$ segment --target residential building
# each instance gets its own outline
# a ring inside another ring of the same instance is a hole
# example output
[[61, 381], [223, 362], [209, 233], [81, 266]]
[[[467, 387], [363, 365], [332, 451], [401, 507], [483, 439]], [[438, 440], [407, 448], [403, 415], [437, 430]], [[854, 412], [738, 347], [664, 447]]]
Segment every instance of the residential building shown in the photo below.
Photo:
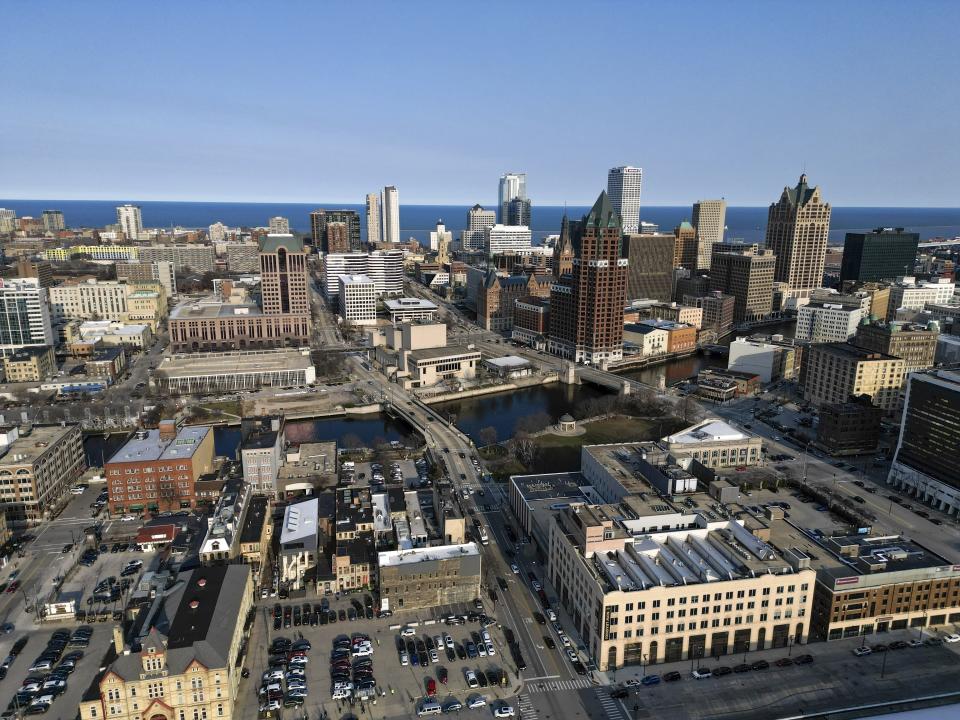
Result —
[[14, 210], [5, 208], [0, 208], [0, 233], [13, 233], [16, 229], [16, 213]]
[[383, 237], [383, 242], [395, 244], [399, 244], [400, 240], [400, 223], [398, 191], [396, 187], [392, 186], [386, 186], [383, 190], [381, 196], [381, 202]]
[[126, 204], [116, 208], [117, 224], [124, 234], [128, 241], [137, 241], [143, 231], [143, 227], [140, 206]]
[[482, 573], [480, 549], [475, 542], [462, 544], [444, 545], [435, 547], [403, 549], [378, 553], [378, 586], [382, 609], [397, 610], [419, 610], [454, 604], [469, 604], [481, 597], [480, 588]]
[[390, 316], [391, 321], [395, 324], [415, 320], [433, 320], [438, 310], [438, 306], [429, 300], [413, 297], [401, 297], [384, 300], [384, 305]]
[[695, 305], [703, 310], [702, 329], [715, 331], [718, 335], [724, 335], [733, 328], [736, 304], [736, 299], [731, 295], [724, 294], [718, 290], [705, 295], [696, 297], [687, 295], [682, 296], [682, 302], [686, 305]]
[[608, 172], [607, 191], [611, 204], [621, 220], [623, 234], [639, 233], [642, 176], [642, 168], [626, 166], [612, 167]]
[[773, 284], [777, 259], [767, 250], [751, 250], [728, 252], [720, 252], [721, 246], [715, 245], [711, 262], [710, 285], [712, 291], [734, 296], [734, 322], [738, 324], [751, 322], [764, 319], [771, 315], [773, 304]]
[[21, 256], [17, 260], [16, 266], [18, 278], [37, 278], [41, 287], [48, 288], [55, 284], [53, 270], [49, 262], [45, 261], [34, 261], [25, 256]]
[[313, 385], [316, 380], [316, 370], [307, 347], [293, 348], [232, 350], [223, 352], [198, 352], [165, 355], [150, 378], [151, 387], [166, 395], [207, 394], [222, 392], [253, 391], [268, 387], [277, 389]]
[[822, 538], [815, 547], [817, 559], [813, 564], [817, 578], [811, 624], [811, 638], [819, 640], [835, 640], [895, 631], [917, 630], [922, 638], [925, 628], [951, 626], [960, 620], [960, 566], [903, 536], [849, 535]]
[[0, 354], [5, 355], [28, 346], [51, 346], [55, 343], [48, 300], [48, 289], [43, 287], [38, 278], [0, 279]]
[[623, 308], [626, 302], [626, 284], [628, 261], [623, 255], [621, 222], [604, 191], [580, 223], [571, 223], [571, 238], [576, 255], [571, 275], [562, 276], [551, 288], [551, 303], [549, 348], [552, 353], [577, 361], [604, 365], [608, 362], [621, 359], [623, 355]]
[[249, 508], [240, 535], [240, 554], [244, 562], [252, 566], [252, 573], [258, 585], [266, 570], [272, 536], [273, 523], [269, 515], [269, 498], [255, 494], [250, 500]]
[[202, 273], [215, 271], [215, 247], [208, 245], [154, 245], [152, 246], [142, 246], [137, 249], [140, 260], [148, 262], [164, 261], [173, 263], [176, 272], [181, 273], [193, 272]]
[[666, 320], [693, 326], [698, 329], [702, 326], [703, 318], [703, 308], [668, 302], [658, 302], [649, 306], [642, 311], [649, 319]]
[[516, 300], [528, 297], [550, 298], [552, 276], [532, 274], [522, 275], [500, 276], [492, 269], [487, 271], [482, 288], [477, 293], [477, 323], [486, 330], [509, 331], [513, 326], [513, 316]]
[[900, 391], [905, 378], [905, 360], [882, 353], [869, 351], [844, 343], [812, 344], [805, 354], [801, 382], [804, 399], [818, 405], [844, 403], [852, 397], [867, 395], [874, 404], [890, 414], [898, 408]]
[[876, 452], [881, 434], [881, 425], [884, 414], [882, 409], [873, 405], [869, 398], [852, 398], [849, 402], [825, 404], [819, 408], [816, 441], [816, 445], [831, 455], [858, 455]]
[[76, 256], [89, 256], [89, 260], [98, 261], [112, 260], [117, 261], [138, 260], [140, 247], [129, 245], [74, 245], [69, 247], [51, 248], [45, 249], [42, 254], [48, 260], [52, 262], [66, 262]]
[[339, 285], [338, 299], [339, 303], [339, 313], [344, 322], [359, 325], [376, 324], [377, 298], [376, 286], [372, 279], [365, 275], [340, 275], [338, 279]]
[[808, 341], [813, 343], [832, 342], [845, 342], [857, 333], [857, 328], [862, 318], [862, 312], [860, 308], [850, 308], [840, 304], [824, 303], [809, 303], [798, 308], [795, 338], [802, 341]]
[[169, 261], [140, 261], [116, 262], [115, 267], [117, 280], [126, 280], [129, 284], [142, 285], [157, 283], [162, 286], [167, 299], [175, 298], [177, 294], [177, 282], [175, 265]]
[[87, 378], [103, 378], [105, 385], [112, 385], [119, 379], [126, 367], [126, 356], [122, 347], [110, 347], [96, 350], [91, 356], [87, 358], [84, 367]]
[[514, 300], [512, 339], [526, 344], [536, 349], [542, 350], [546, 348], [546, 340], [549, 330], [549, 298], [527, 296]]
[[787, 284], [791, 298], [808, 298], [811, 291], [822, 286], [831, 212], [831, 206], [823, 201], [819, 186], [810, 187], [807, 183], [807, 176], [802, 174], [795, 188], [785, 187], [778, 202], [770, 205], [766, 233], [766, 246], [776, 258], [775, 280]]
[[912, 275], [917, 256], [919, 233], [907, 232], [902, 228], [878, 228], [868, 233], [846, 233], [843, 249], [840, 276], [841, 283], [848, 281], [864, 282], [871, 281], [893, 280], [899, 277]]
[[54, 425], [19, 428], [7, 426], [0, 428], [0, 506], [5, 514], [7, 527], [22, 530], [52, 518], [55, 511], [70, 498], [69, 489], [81, 476], [86, 467], [80, 425]]
[[195, 486], [200, 476], [213, 471], [214, 454], [213, 429], [205, 426], [183, 426], [178, 428], [173, 420], [161, 421], [159, 428], [138, 430], [105, 464], [105, 473], [108, 486], [110, 512], [116, 514], [144, 512], [172, 511], [196, 506]]
[[888, 484], [907, 491], [923, 502], [930, 504], [953, 516], [960, 514], [960, 476], [957, 471], [957, 460], [960, 456], [960, 372], [945, 370], [911, 374], [908, 378], [902, 417], [895, 455], [887, 480]]
[[893, 319], [897, 311], [902, 308], [917, 311], [922, 311], [927, 304], [938, 305], [955, 304], [953, 300], [956, 286], [949, 278], [940, 278], [930, 281], [918, 281], [914, 276], [906, 276], [891, 286], [887, 315], [887, 319]]
[[800, 362], [800, 349], [793, 341], [773, 338], [745, 337], [738, 337], [730, 343], [727, 369], [758, 375], [762, 383], [769, 383], [792, 379], [799, 374]]
[[628, 268], [626, 300], [630, 301], [642, 298], [650, 298], [663, 302], [669, 302], [672, 298], [674, 259], [676, 240], [673, 234], [628, 234], [624, 236], [625, 251], [629, 262]]
[[219, 221], [208, 226], [208, 238], [211, 244], [217, 244], [225, 242], [229, 228], [223, 223]]
[[78, 717], [84, 720], [111, 718], [118, 720], [213, 718], [228, 720], [241, 716], [235, 708], [239, 698], [241, 668], [245, 666], [254, 592], [250, 567], [242, 563], [221, 566], [201, 567], [181, 574], [175, 583], [159, 591], [152, 603], [141, 611], [142, 620], [134, 624], [132, 641], [125, 645], [122, 626], [114, 626], [114, 642], [92, 684], [80, 699]]
[[475, 204], [467, 213], [467, 225], [461, 234], [460, 248], [464, 251], [479, 251], [484, 249], [486, 244], [486, 231], [496, 224], [496, 212], [492, 210], [485, 210], [481, 205]]
[[253, 493], [251, 486], [241, 482], [233, 481], [227, 483], [213, 507], [208, 509], [213, 513], [207, 516], [207, 529], [198, 550], [198, 557], [201, 564], [206, 566], [221, 565], [236, 561], [241, 553], [240, 541]]
[[243, 482], [252, 488], [254, 493], [264, 494], [274, 498], [276, 491], [276, 482], [282, 462], [285, 447], [284, 420], [283, 416], [256, 416], [241, 419], [241, 435], [239, 453], [243, 471]]
[[[334, 210], [328, 209], [318, 209], [310, 213], [311, 233], [312, 244], [315, 249], [327, 253], [341, 253], [358, 252], [361, 248], [360, 217], [356, 211], [347, 209]], [[368, 242], [375, 242], [378, 238], [368, 238]]]
[[403, 262], [403, 250], [386, 250], [367, 253], [332, 254], [324, 256], [324, 267], [325, 289], [328, 298], [334, 299], [339, 291], [338, 276], [343, 275], [365, 275], [375, 282], [377, 296], [402, 296], [404, 275]]
[[697, 244], [697, 255], [696, 270], [709, 270], [712, 258], [712, 248], [715, 243], [723, 243], [724, 237], [726, 204], [724, 199], [718, 200], [701, 200], [694, 203], [692, 211], [692, 224], [696, 232]]
[[867, 350], [883, 353], [901, 358], [905, 361], [905, 372], [909, 373], [928, 369], [934, 366], [939, 330], [922, 325], [895, 321], [887, 323], [875, 323], [858, 327], [852, 343]]
[[526, 173], [506, 173], [500, 177], [498, 194], [500, 213], [499, 219], [501, 224], [509, 224], [509, 204], [512, 199], [528, 200], [526, 188]]
[[674, 229], [674, 245], [673, 268], [684, 268], [692, 272], [697, 270], [698, 264], [698, 242], [695, 228], [686, 219]]
[[367, 243], [372, 244], [380, 241], [381, 237], [381, 218], [379, 196], [377, 193], [367, 193], [365, 201], [366, 239]]
[[290, 229], [289, 221], [286, 217], [276, 216], [270, 218], [268, 222], [269, 234], [290, 234]]
[[32, 382], [39, 382], [56, 374], [57, 368], [52, 346], [26, 346], [2, 357], [5, 383]]
[[244, 242], [242, 243], [226, 243], [224, 247], [224, 252], [226, 259], [229, 272], [234, 273], [258, 273], [260, 268], [259, 257], [259, 244], [251, 242]]
[[693, 458], [706, 467], [717, 469], [755, 465], [762, 461], [761, 453], [762, 441], [760, 437], [750, 435], [717, 418], [708, 418], [679, 432], [663, 438], [665, 449], [674, 456], [685, 456]]
[[159, 282], [135, 283], [120, 280], [114, 281], [87, 280], [79, 283], [62, 284], [49, 289], [52, 318], [56, 324], [62, 324], [70, 320], [105, 320], [147, 324], [155, 332], [160, 322], [167, 314], [167, 303], [165, 290]]
[[515, 251], [521, 251], [531, 248], [532, 238], [529, 226], [511, 226], [498, 224], [486, 229], [485, 249], [489, 256]]
[[655, 323], [631, 323], [623, 326], [623, 341], [628, 354], [632, 352], [641, 357], [650, 357], [667, 354], [669, 334], [665, 328], [660, 327]]

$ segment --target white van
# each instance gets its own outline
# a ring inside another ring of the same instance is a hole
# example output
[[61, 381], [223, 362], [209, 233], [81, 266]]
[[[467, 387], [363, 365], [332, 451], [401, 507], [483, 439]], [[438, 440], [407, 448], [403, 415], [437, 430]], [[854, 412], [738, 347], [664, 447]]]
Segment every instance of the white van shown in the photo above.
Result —
[[418, 717], [421, 717], [429, 715], [441, 714], [442, 710], [441, 705], [436, 701], [431, 699], [427, 699], [422, 701], [417, 710]]
[[332, 700], [344, 700], [349, 699], [351, 695], [351, 691], [344, 688], [334, 690], [331, 696]]

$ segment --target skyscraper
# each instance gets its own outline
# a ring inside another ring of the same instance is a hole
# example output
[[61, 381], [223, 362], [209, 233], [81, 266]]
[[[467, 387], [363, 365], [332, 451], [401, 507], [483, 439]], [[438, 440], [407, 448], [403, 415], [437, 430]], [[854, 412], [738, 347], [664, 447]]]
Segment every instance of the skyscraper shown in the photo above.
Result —
[[65, 222], [63, 212], [59, 210], [44, 210], [42, 213], [42, 221], [46, 232], [57, 232], [65, 229]]
[[624, 233], [638, 233], [640, 221], [639, 217], [642, 181], [642, 169], [637, 167], [625, 166], [611, 168], [608, 173], [607, 190], [610, 201], [622, 220]]
[[[346, 209], [318, 209], [310, 213], [311, 231], [311, 239], [314, 247], [324, 252], [343, 252], [358, 251], [360, 247], [360, 219], [357, 211]], [[342, 236], [338, 235], [335, 242], [331, 243], [327, 227], [331, 223], [343, 223], [346, 227], [346, 249], [344, 249]]]
[[627, 301], [645, 298], [654, 299], [664, 302], [671, 302], [672, 296], [674, 258], [676, 239], [673, 234], [666, 233], [646, 234], [632, 233], [624, 235], [624, 244], [629, 262], [627, 279]]
[[398, 244], [400, 241], [400, 222], [398, 192], [396, 186], [386, 186], [383, 191], [381, 198], [382, 219], [383, 233], [383, 241], [387, 243], [394, 243]]
[[286, 234], [290, 233], [289, 222], [287, 218], [280, 216], [276, 216], [269, 219], [269, 232], [272, 234]]
[[870, 233], [846, 233], [841, 264], [841, 282], [849, 280], [861, 282], [871, 281], [892, 280], [901, 276], [911, 276], [916, 262], [919, 234], [907, 232], [902, 228], [878, 228]]
[[711, 263], [710, 284], [711, 291], [717, 291], [735, 297], [734, 319], [736, 323], [750, 322], [763, 319], [769, 316], [772, 309], [774, 272], [778, 260], [767, 250], [743, 250], [717, 252], [725, 246], [715, 246]]
[[778, 202], [770, 205], [766, 233], [766, 245], [776, 256], [775, 281], [788, 284], [788, 297], [799, 298], [808, 298], [812, 290], [822, 286], [831, 211], [831, 206], [822, 200], [819, 187], [808, 187], [806, 174], [802, 174], [795, 188], [785, 187]]
[[39, 278], [23, 278], [21, 279], [0, 279], [0, 354], [5, 355], [26, 346], [54, 345], [55, 341], [53, 332], [46, 288], [42, 287]]
[[625, 303], [628, 261], [623, 255], [621, 221], [606, 192], [602, 192], [590, 212], [579, 222], [569, 224], [575, 257], [571, 274], [560, 278], [551, 288], [550, 332], [548, 347], [552, 353], [574, 360], [604, 365], [609, 361], [621, 359], [623, 352], [623, 310]]
[[372, 244], [381, 241], [381, 216], [379, 200], [379, 195], [376, 193], [368, 193], [366, 196], [366, 223], [367, 243]]
[[208, 226], [208, 236], [211, 243], [221, 243], [226, 240], [227, 230], [227, 226], [219, 221]]
[[307, 257], [301, 242], [289, 234], [270, 234], [260, 240], [261, 295], [263, 313], [269, 315], [289, 314], [294, 315], [310, 315], [311, 311], [308, 290]]
[[461, 233], [461, 249], [465, 251], [480, 251], [484, 249], [486, 238], [486, 230], [496, 225], [496, 211], [486, 210], [480, 205], [476, 204], [468, 211], [467, 226]]
[[509, 214], [509, 202], [517, 197], [521, 200], [527, 200], [526, 177], [526, 173], [510, 173], [508, 172], [500, 177], [499, 186], [499, 220], [501, 224], [508, 224]]
[[570, 234], [570, 226], [566, 213], [562, 219], [561, 232], [554, 247], [553, 258], [553, 275], [558, 278], [573, 271], [573, 262], [575, 255]]
[[681, 224], [674, 229], [675, 244], [674, 257], [674, 267], [695, 271], [698, 263], [698, 247], [695, 228], [685, 219]]
[[512, 226], [523, 226], [530, 227], [531, 217], [531, 203], [529, 199], [513, 198], [507, 203], [507, 219], [505, 224]]
[[692, 213], [692, 224], [696, 232], [697, 242], [697, 270], [709, 270], [713, 243], [723, 243], [724, 234], [726, 205], [724, 199], [718, 200], [701, 200], [694, 203]]
[[134, 241], [138, 240], [143, 229], [140, 205], [125, 204], [116, 208], [117, 222], [123, 232], [128, 240]]
[[14, 210], [5, 208], [0, 208], [0, 233], [12, 233], [16, 228], [16, 213]]

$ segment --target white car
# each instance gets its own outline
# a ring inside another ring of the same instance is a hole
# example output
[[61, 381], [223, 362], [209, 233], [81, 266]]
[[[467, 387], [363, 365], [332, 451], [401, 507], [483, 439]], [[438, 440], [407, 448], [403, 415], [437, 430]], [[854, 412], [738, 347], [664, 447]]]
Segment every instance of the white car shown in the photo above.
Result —
[[475, 688], [479, 687], [479, 682], [475, 673], [473, 670], [467, 670], [465, 674], [466, 682], [470, 688]]
[[576, 652], [573, 648], [567, 648], [566, 653], [571, 662], [575, 662], [579, 659]]
[[475, 695], [469, 697], [467, 701], [467, 707], [473, 709], [483, 707], [487, 704], [486, 696], [479, 695]]
[[511, 569], [514, 574], [519, 575], [520, 571], [519, 567], [515, 564], [511, 564]]
[[82, 495], [84, 491], [83, 488], [73, 487], [70, 489], [70, 493], [76, 495]]
[[263, 673], [262, 678], [263, 681], [278, 680], [282, 679], [285, 676], [281, 670], [273, 670], [271, 671], [267, 671]]
[[404, 651], [400, 653], [400, 664], [403, 666], [407, 666], [409, 663], [409, 657], [408, 653]]
[[399, 634], [403, 637], [412, 637], [416, 635], [416, 629], [408, 626], [403, 628]]
[[483, 642], [488, 643], [491, 641], [491, 637], [489, 631], [485, 629], [484, 628], [481, 632], [481, 638], [485, 641]]
[[429, 651], [430, 659], [431, 663], [438, 663], [439, 661], [439, 657], [437, 651], [438, 650], [432, 649]]
[[493, 716], [496, 718], [500, 718], [515, 717], [515, 711], [513, 707], [507, 704], [503, 704], [493, 709]]
[[124, 515], [119, 519], [123, 522], [127, 522], [136, 520], [136, 517], [132, 515]]
[[548, 618], [552, 622], [557, 622], [557, 616], [554, 610], [550, 608], [546, 608], [546, 614]]
[[444, 643], [447, 648], [453, 650], [455, 646], [452, 636], [448, 635], [444, 635]]
[[567, 635], [561, 633], [559, 636], [560, 640], [564, 647], [570, 647], [571, 643]]
[[278, 700], [272, 700], [268, 702], [260, 705], [260, 712], [279, 711], [281, 707], [281, 702]]
[[481, 642], [476, 644], [476, 646], [479, 656], [486, 657], [488, 653], [485, 644]]
[[532, 586], [534, 590], [534, 591], [538, 592], [542, 590], [542, 586], [538, 581], [534, 580], [533, 582], [532, 580]]
[[950, 634], [945, 634], [943, 637], [944, 642], [949, 643], [955, 643], [960, 642], [960, 635], [954, 633]]

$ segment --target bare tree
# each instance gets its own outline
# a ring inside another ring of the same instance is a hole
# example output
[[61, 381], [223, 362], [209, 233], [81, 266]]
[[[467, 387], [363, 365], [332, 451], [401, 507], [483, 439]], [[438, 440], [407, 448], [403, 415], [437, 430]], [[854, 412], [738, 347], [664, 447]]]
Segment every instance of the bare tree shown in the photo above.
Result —
[[700, 406], [692, 396], [684, 396], [677, 404], [675, 408], [675, 414], [686, 423], [696, 419], [701, 414], [702, 410]]
[[489, 446], [496, 445], [498, 436], [496, 428], [492, 426], [488, 426], [481, 429], [478, 434], [480, 441], [483, 446]]
[[511, 443], [511, 448], [517, 461], [529, 469], [533, 465], [536, 459], [538, 451], [538, 446], [532, 437], [527, 433], [523, 431], [516, 433]]

